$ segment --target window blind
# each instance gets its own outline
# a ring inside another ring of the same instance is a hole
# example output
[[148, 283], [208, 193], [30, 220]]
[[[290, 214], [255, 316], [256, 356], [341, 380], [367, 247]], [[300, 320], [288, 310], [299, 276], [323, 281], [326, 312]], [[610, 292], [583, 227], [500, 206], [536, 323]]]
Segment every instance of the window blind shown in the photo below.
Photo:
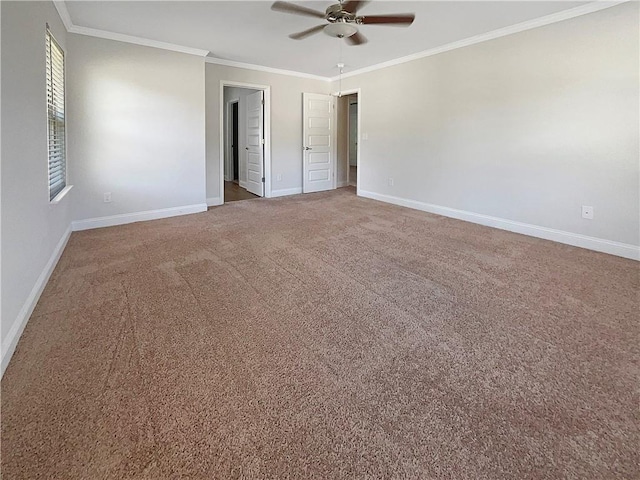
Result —
[[46, 78], [47, 100], [48, 140], [48, 167], [49, 197], [52, 201], [66, 186], [66, 161], [65, 128], [65, 98], [64, 53], [47, 27], [46, 34]]

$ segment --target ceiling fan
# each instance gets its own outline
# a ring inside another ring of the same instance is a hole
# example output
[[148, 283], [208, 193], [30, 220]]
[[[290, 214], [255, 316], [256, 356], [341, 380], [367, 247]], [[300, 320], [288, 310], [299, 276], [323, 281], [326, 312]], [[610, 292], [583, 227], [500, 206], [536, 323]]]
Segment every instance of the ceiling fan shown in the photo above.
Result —
[[369, 24], [384, 25], [407, 26], [411, 25], [415, 18], [415, 14], [375, 15], [357, 15], [358, 10], [369, 1], [349, 0], [345, 2], [341, 0], [339, 3], [329, 6], [325, 13], [312, 9], [284, 1], [276, 1], [270, 8], [275, 11], [324, 19], [329, 23], [316, 26], [306, 30], [289, 35], [290, 38], [297, 40], [303, 39], [322, 30], [328, 35], [339, 38], [344, 38], [350, 45], [359, 45], [367, 42], [366, 38], [355, 25], [365, 25]]

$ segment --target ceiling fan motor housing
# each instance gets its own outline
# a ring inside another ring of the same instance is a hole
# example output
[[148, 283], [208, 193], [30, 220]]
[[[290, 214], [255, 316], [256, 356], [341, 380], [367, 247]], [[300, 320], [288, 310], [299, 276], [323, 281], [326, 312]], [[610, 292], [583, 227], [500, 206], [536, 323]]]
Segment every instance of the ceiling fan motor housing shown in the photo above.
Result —
[[281, 0], [277, 0], [271, 5], [271, 10], [323, 19], [329, 24], [320, 25], [289, 35], [291, 39], [300, 40], [321, 31], [330, 36], [345, 39], [349, 45], [361, 45], [367, 42], [366, 37], [358, 31], [357, 26], [366, 24], [389, 25], [398, 25], [407, 26], [412, 24], [415, 17], [413, 14], [359, 16], [357, 12], [359, 8], [368, 2], [361, 0], [339, 0], [339, 3], [331, 5], [323, 12]]
[[348, 12], [344, 10], [341, 4], [330, 5], [326, 10], [326, 18], [328, 22], [334, 23], [338, 22], [353, 23], [356, 19], [356, 15], [352, 13]]

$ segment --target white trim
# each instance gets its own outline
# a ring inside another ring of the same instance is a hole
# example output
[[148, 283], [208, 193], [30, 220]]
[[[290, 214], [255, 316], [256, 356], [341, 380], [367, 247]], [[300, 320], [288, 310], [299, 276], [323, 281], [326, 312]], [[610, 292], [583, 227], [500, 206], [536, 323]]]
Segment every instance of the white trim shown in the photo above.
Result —
[[246, 189], [247, 187], [247, 186], [246, 182], [245, 182], [241, 180], [239, 180], [239, 186], [242, 188]]
[[615, 0], [613, 1], [593, 1], [584, 5], [538, 18], [516, 24], [464, 39], [406, 56], [359, 69], [340, 75], [332, 77], [330, 81], [338, 81], [342, 76], [342, 79], [405, 63], [457, 49], [532, 29], [548, 25], [592, 13], [618, 5], [631, 0]]
[[209, 50], [198, 49], [150, 39], [97, 29], [76, 25], [73, 22], [66, 6], [66, 2], [62, 0], [53, 0], [53, 3], [67, 31], [67, 32], [82, 35], [118, 41], [172, 51], [198, 56], [205, 57], [209, 54]]
[[230, 87], [236, 87], [255, 90], [265, 90], [270, 87], [269, 85], [255, 84], [243, 82], [234, 81], [230, 80], [222, 80], [221, 83], [223, 86]]
[[[340, 188], [349, 186], [349, 184], [348, 180], [346, 181], [341, 181], [337, 183], [337, 188]], [[348, 173], [347, 174], [348, 176]]]
[[53, 3], [67, 31], [70, 31], [74, 26], [67, 8], [65, 2], [60, 0], [53, 0]]
[[154, 40], [117, 33], [101, 30], [73, 25], [68, 31], [71, 33], [118, 41], [133, 44], [156, 48], [183, 53], [193, 55], [204, 57], [208, 55], [209, 51]]
[[48, 203], [53, 204], [57, 204], [61, 202], [61, 201], [68, 193], [73, 187], [73, 185], [67, 185]]
[[37, 280], [19, 313], [6, 336], [3, 338], [2, 345], [1, 375], [3, 375], [29, 319], [59, 259], [63, 252], [71, 234], [71, 226], [69, 226], [56, 246], [49, 260]]
[[331, 78], [317, 75], [294, 71], [269, 67], [253, 64], [239, 62], [228, 60], [212, 57], [206, 57], [205, 62], [207, 63], [244, 69], [264, 72], [289, 76], [300, 77], [300, 78], [313, 79], [328, 82], [332, 80]]
[[223, 201], [221, 197], [211, 197], [206, 199], [207, 206], [211, 207], [214, 206], [218, 206], [223, 204]]
[[123, 214], [93, 218], [89, 219], [74, 221], [72, 223], [72, 231], [78, 231], [127, 224], [136, 222], [160, 219], [203, 212], [207, 210], [207, 205], [203, 203], [191, 205], [146, 211]]
[[451, 208], [367, 191], [359, 190], [358, 195], [380, 201], [444, 216], [513, 232], [565, 244], [614, 255], [634, 260], [640, 260], [640, 246], [622, 243], [539, 226]]
[[291, 188], [274, 190], [271, 193], [271, 198], [294, 195], [303, 193], [302, 192], [302, 188], [300, 187], [295, 187]]

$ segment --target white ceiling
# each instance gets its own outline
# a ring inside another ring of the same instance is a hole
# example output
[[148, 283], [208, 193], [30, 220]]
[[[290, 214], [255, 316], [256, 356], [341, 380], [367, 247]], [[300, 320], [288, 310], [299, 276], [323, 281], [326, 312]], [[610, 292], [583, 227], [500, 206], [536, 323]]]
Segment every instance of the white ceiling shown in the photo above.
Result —
[[[209, 56], [228, 60], [334, 78], [338, 73], [337, 64], [342, 57], [346, 73], [351, 71], [427, 50], [579, 6], [590, 2], [554, 1], [427, 1], [415, 2], [374, 0], [359, 11], [360, 15], [415, 12], [416, 20], [409, 28], [363, 25], [359, 30], [370, 39], [366, 45], [349, 46], [343, 41], [320, 33], [303, 40], [290, 40], [287, 35], [320, 24], [323, 20], [271, 11], [269, 1], [67, 1], [66, 6], [74, 25], [150, 39], [210, 51]], [[294, 2], [321, 11], [334, 2]]]

